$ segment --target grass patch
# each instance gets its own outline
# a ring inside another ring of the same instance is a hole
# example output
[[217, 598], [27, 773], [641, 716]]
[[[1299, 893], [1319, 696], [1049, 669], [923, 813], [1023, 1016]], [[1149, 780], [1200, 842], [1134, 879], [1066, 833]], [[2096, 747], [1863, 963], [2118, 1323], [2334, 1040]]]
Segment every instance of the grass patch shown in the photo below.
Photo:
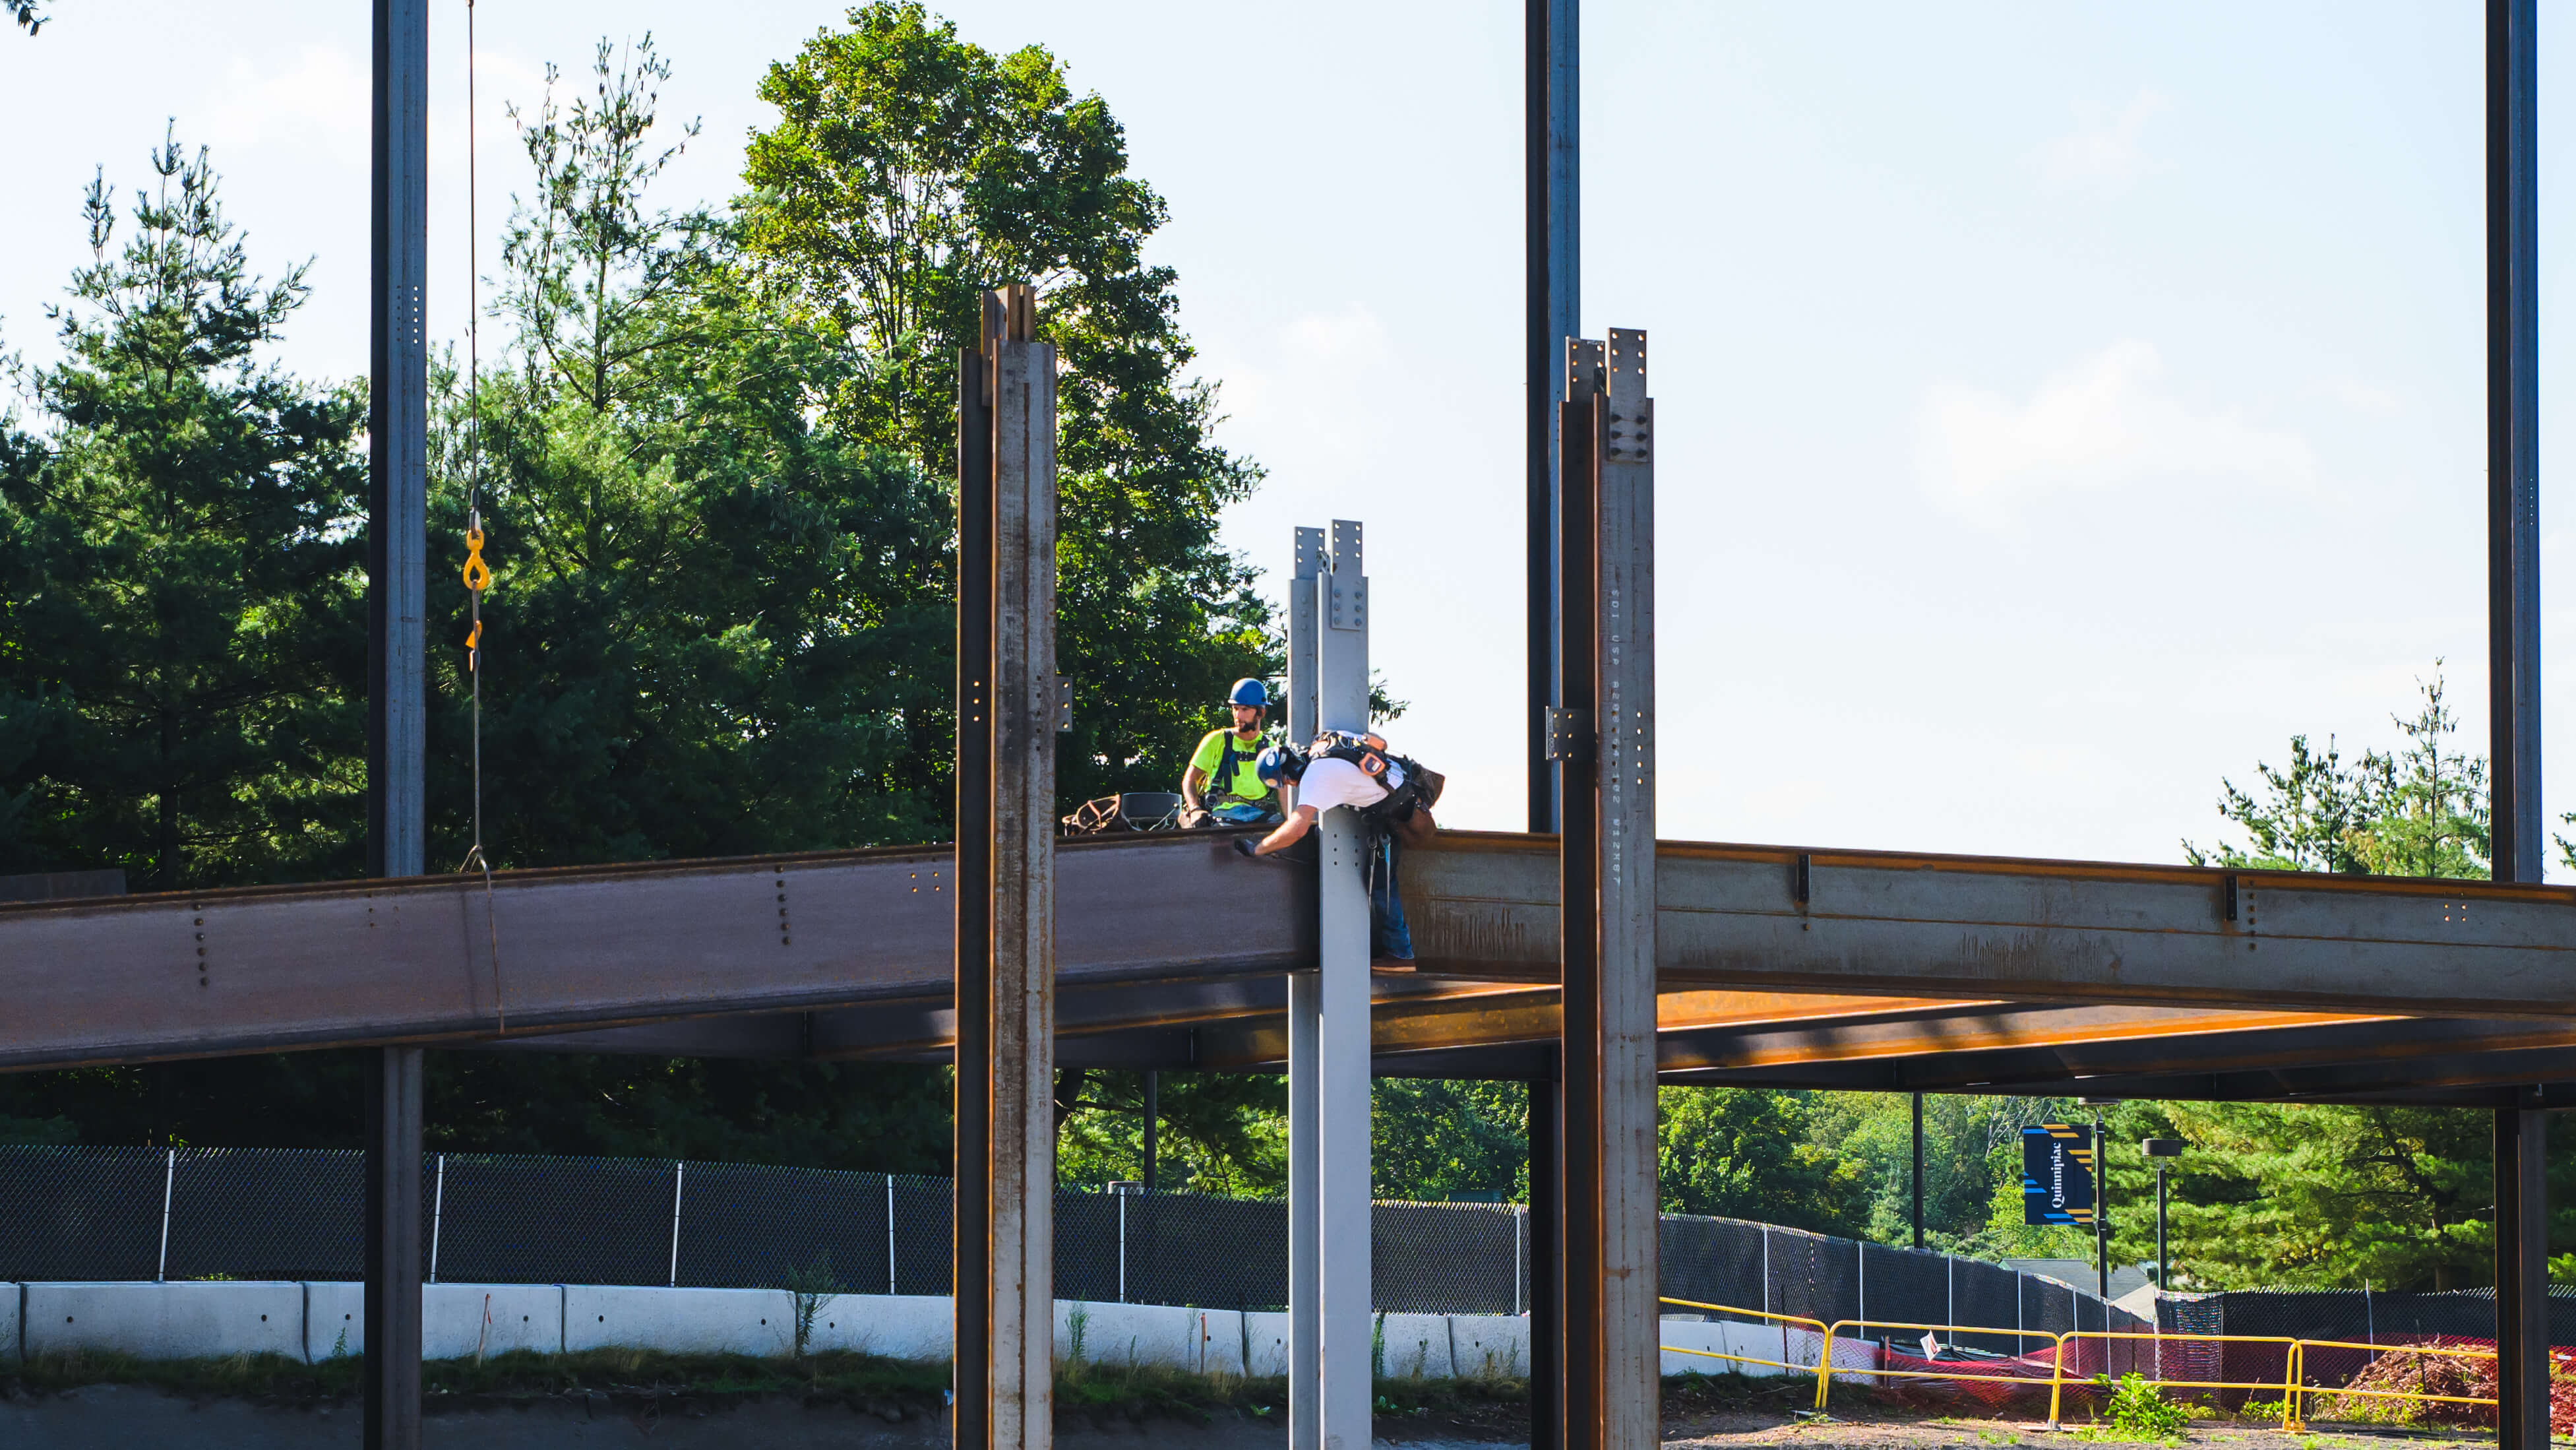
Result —
[[[839, 1352], [816, 1353], [801, 1360], [730, 1355], [694, 1355], [623, 1349], [604, 1349], [565, 1354], [513, 1351], [481, 1359], [430, 1360], [422, 1365], [426, 1395], [513, 1399], [596, 1393], [626, 1396], [734, 1399], [786, 1394], [910, 1406], [942, 1403], [949, 1381], [948, 1367]], [[74, 1351], [41, 1356], [0, 1373], [0, 1386], [37, 1392], [103, 1384], [132, 1384], [195, 1397], [229, 1397], [271, 1402], [307, 1402], [352, 1399], [360, 1393], [360, 1359], [347, 1355], [312, 1364], [273, 1354], [178, 1360], [146, 1360], [106, 1351]]]

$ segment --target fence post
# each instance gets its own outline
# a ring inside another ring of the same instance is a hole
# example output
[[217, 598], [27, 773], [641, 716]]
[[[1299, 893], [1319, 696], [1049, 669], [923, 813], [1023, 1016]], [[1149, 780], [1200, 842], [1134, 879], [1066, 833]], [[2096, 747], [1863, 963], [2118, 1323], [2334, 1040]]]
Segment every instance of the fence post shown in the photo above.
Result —
[[1128, 1194], [1122, 1190], [1115, 1190], [1114, 1195], [1117, 1206], [1118, 1301], [1123, 1304], [1127, 1301], [1127, 1204]]
[[669, 1286], [676, 1287], [676, 1274], [685, 1168], [685, 1161], [675, 1162], [674, 1196], [672, 1209]]
[[1957, 1337], [1955, 1293], [1957, 1256], [1945, 1254], [1947, 1308], [1945, 1313], [1946, 1325], [1954, 1342]]
[[895, 1215], [896, 1205], [893, 1177], [889, 1172], [885, 1177], [888, 1261], [887, 1291], [889, 1296], [897, 1294], [897, 1241]]
[[1859, 1263], [1856, 1290], [1857, 1308], [1856, 1317], [1866, 1321], [1866, 1241], [1856, 1242], [1856, 1251]]
[[1527, 1211], [1526, 1206], [1515, 1206], [1514, 1211], [1515, 1236], [1513, 1257], [1514, 1297], [1514, 1313], [1516, 1317], [1525, 1312], [1526, 1302], [1524, 1293], [1525, 1251]]
[[436, 1157], [433, 1209], [427, 1279], [430, 1284], [437, 1284], [443, 1214], [444, 1167], [445, 1155], [441, 1153]]
[[166, 1152], [164, 1205], [158, 1261], [156, 1269], [156, 1282], [166, 1282], [167, 1256], [175, 1174], [175, 1148]]

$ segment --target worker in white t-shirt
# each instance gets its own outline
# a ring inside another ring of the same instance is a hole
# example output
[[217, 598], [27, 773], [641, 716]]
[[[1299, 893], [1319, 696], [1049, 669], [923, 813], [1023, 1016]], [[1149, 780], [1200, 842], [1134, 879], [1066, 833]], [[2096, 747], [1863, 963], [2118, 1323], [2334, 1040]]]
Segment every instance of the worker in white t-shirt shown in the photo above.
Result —
[[1264, 750], [1256, 764], [1259, 776], [1290, 804], [1284, 822], [1257, 843], [1239, 837], [1234, 846], [1244, 856], [1272, 856], [1304, 838], [1327, 810], [1346, 806], [1358, 816], [1368, 847], [1367, 869], [1372, 905], [1372, 955], [1375, 960], [1410, 962], [1414, 955], [1395, 880], [1397, 845], [1418, 846], [1429, 844], [1437, 829], [1420, 781], [1409, 779], [1404, 762], [1385, 753], [1382, 744], [1369, 737], [1376, 749], [1356, 752], [1376, 767], [1375, 774], [1355, 760], [1279, 747]]

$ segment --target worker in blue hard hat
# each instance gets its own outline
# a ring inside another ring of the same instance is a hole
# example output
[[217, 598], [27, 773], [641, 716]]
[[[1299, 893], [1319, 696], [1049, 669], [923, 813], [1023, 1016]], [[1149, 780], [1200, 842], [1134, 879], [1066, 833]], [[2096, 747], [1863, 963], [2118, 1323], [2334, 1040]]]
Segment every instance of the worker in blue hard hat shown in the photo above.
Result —
[[1227, 695], [1232, 726], [1209, 731], [1196, 746], [1180, 786], [1184, 802], [1182, 821], [1185, 826], [1274, 825], [1282, 820], [1276, 791], [1259, 776], [1255, 762], [1265, 743], [1264, 726], [1270, 696], [1259, 678], [1237, 680]]

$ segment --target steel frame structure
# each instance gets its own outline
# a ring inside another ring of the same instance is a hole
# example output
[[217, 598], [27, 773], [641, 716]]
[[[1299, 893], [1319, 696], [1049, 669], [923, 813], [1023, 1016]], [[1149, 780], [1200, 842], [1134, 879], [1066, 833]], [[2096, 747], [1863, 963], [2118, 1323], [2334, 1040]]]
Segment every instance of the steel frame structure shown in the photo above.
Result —
[[[1534, 1447], [1644, 1446], [1654, 1439], [1650, 1330], [1611, 1281], [1652, 1283], [1652, 1238], [1635, 1239], [1638, 1107], [1659, 1080], [2137, 1096], [2470, 1103], [2495, 1107], [2502, 1444], [2539, 1450], [2548, 1436], [2542, 1112], [2576, 1096], [2576, 991], [2566, 889], [2540, 886], [2534, 0], [2486, 5], [2490, 624], [2496, 883], [2414, 882], [1655, 841], [1652, 822], [1651, 435], [1641, 335], [1612, 333], [1606, 357], [1579, 338], [1578, 0], [1526, 0], [1529, 837], [1463, 834], [1412, 858], [1420, 972], [1372, 983], [1364, 1058], [1345, 1033], [1341, 1071], [1522, 1078], [1532, 1085]], [[993, 299], [982, 346], [961, 360], [960, 846], [500, 874], [490, 888], [422, 875], [427, 0], [373, 0], [368, 882], [0, 907], [0, 1070], [338, 1045], [380, 1048], [368, 1091], [366, 1445], [419, 1444], [419, 1184], [422, 1045], [958, 1061], [958, 1265], [961, 1445], [1047, 1443], [1046, 1084], [1050, 1062], [1296, 1071], [1301, 1033], [1333, 998], [1297, 985], [1352, 912], [1286, 872], [1253, 889], [1231, 873], [1223, 943], [1168, 906], [1189, 876], [1231, 870], [1221, 839], [1054, 844], [1052, 832], [1052, 365], [1021, 292]]]

